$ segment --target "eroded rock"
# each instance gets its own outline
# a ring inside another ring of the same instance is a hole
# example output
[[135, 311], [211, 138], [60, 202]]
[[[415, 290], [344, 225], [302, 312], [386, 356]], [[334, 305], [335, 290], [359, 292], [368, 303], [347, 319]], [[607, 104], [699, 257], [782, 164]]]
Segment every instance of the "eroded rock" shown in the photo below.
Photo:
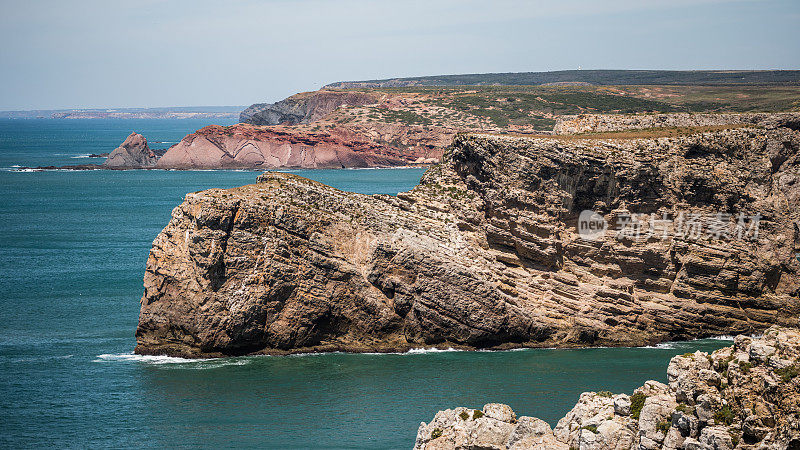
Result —
[[[748, 338], [749, 345], [729, 347], [709, 354], [697, 352], [688, 356], [675, 356], [670, 363], [670, 386], [650, 380], [634, 393], [647, 396], [637, 420], [627, 414], [618, 414], [614, 406], [623, 394], [585, 392], [552, 432], [547, 424], [535, 418], [521, 417], [516, 428], [498, 426], [479, 428], [450, 411], [470, 410], [459, 408], [438, 413], [430, 424], [421, 424], [414, 449], [465, 449], [485, 445], [489, 448], [573, 448], [585, 450], [604, 449], [694, 449], [698, 450], [759, 449], [796, 449], [800, 443], [800, 376], [797, 371], [776, 370], [765, 364], [761, 363], [744, 372], [730, 363], [741, 353], [748, 353], [753, 346], [769, 345], [776, 349], [777, 357], [798, 362], [797, 353], [800, 348], [800, 330], [772, 327], [759, 339]], [[690, 406], [679, 400], [687, 397], [686, 386], [703, 386], [707, 379], [700, 374], [702, 370], [710, 370], [731, 383], [719, 386], [714, 395], [718, 400], [712, 408], [710, 420], [699, 419], [699, 407]], [[691, 358], [710, 362], [710, 369], [697, 369]], [[507, 410], [493, 403], [491, 409]], [[514, 415], [505, 411], [504, 417], [508, 418]], [[484, 429], [487, 435], [484, 439], [481, 435]]]
[[[797, 325], [800, 308], [800, 266], [793, 245], [800, 245], [795, 228], [800, 221], [800, 183], [782, 183], [783, 178], [800, 178], [800, 133], [788, 128], [739, 128], [667, 138], [637, 139], [518, 138], [477, 135], [458, 135], [443, 163], [428, 170], [417, 188], [396, 197], [349, 194], [297, 176], [275, 173], [262, 174], [257, 184], [229, 190], [214, 189], [188, 195], [153, 244], [147, 266], [136, 348], [138, 353], [202, 356], [309, 351], [394, 351], [417, 347], [503, 348], [552, 346], [643, 345], [659, 341], [738, 333], [755, 333], [774, 324]], [[734, 232], [738, 215], [762, 214], [758, 235], [716, 240], [704, 233], [696, 236], [679, 230], [679, 220], [647, 236], [648, 223], [662, 217], [714, 216], [719, 210], [729, 215], [726, 230]], [[610, 230], [595, 240], [583, 238], [575, 227], [579, 213], [590, 207], [614, 226], [623, 214], [640, 214], [646, 238]], [[721, 382], [706, 372], [700, 387], [685, 385], [686, 401]], [[778, 365], [788, 364], [766, 350], [753, 353]], [[777, 166], [769, 155], [777, 144], [785, 156]], [[749, 361], [751, 355], [737, 352], [737, 364]], [[710, 370], [700, 359], [693, 370]]]
[[103, 166], [110, 168], [153, 168], [158, 160], [157, 155], [149, 148], [145, 137], [140, 134], [132, 132], [121, 145], [109, 154]]

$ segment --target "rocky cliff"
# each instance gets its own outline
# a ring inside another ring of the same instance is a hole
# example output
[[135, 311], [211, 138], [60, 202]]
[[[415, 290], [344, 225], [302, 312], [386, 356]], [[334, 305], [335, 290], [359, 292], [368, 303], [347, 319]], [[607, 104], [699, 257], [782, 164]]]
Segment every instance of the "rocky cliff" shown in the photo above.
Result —
[[121, 145], [109, 154], [103, 166], [110, 168], [150, 168], [155, 166], [158, 159], [157, 155], [149, 148], [145, 137], [133, 131], [125, 140]]
[[312, 122], [322, 118], [341, 106], [354, 106], [377, 103], [380, 97], [376, 94], [364, 92], [331, 91], [323, 90], [314, 92], [300, 93], [278, 102], [272, 104], [264, 103], [254, 104], [240, 113], [240, 122], [258, 125], [293, 125]]
[[773, 327], [757, 339], [738, 335], [734, 345], [711, 353], [699, 352], [673, 357], [667, 371], [669, 385], [650, 380], [630, 395], [607, 392], [586, 392], [581, 395], [578, 402], [553, 429], [544, 421], [531, 417], [517, 417], [510, 407], [500, 404], [487, 404], [480, 410], [458, 408], [439, 411], [430, 423], [420, 425], [414, 448], [418, 450], [480, 449], [599, 449], [716, 449], [800, 449], [800, 334], [797, 330]]
[[[297, 176], [266, 172], [255, 184], [229, 190], [214, 189], [188, 195], [154, 243], [147, 263], [136, 347], [137, 353], [200, 356], [307, 351], [386, 351], [440, 345], [474, 348], [611, 345], [639, 345], [658, 341], [760, 331], [775, 323], [796, 326], [800, 309], [800, 156], [800, 133], [783, 126], [763, 126], [644, 139], [521, 138], [459, 134], [441, 164], [429, 169], [416, 189], [396, 197], [346, 193]], [[591, 240], [577, 230], [579, 214], [591, 208], [612, 226]]]
[[267, 128], [241, 124], [229, 127], [208, 126], [183, 138], [180, 142], [172, 146], [158, 162], [155, 167], [177, 169], [200, 168], [329, 168], [391, 166], [408, 165], [412, 162], [381, 145], [354, 133], [338, 132], [318, 132], [292, 127], [275, 127]]
[[796, 130], [800, 129], [800, 115], [793, 113], [772, 114], [760, 113], [736, 114], [697, 114], [680, 113], [676, 114], [603, 115], [599, 114], [564, 115], [557, 118], [553, 131], [558, 134], [594, 133], [611, 132], [635, 129], [644, 129], [664, 127], [688, 127], [713, 126], [739, 124], [751, 124], [769, 126], [781, 125]]

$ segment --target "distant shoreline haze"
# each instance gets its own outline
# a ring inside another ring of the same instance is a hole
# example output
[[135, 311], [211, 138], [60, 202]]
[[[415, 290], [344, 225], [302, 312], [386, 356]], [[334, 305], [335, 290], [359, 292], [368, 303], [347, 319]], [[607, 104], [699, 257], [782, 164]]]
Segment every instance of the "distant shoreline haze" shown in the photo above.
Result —
[[24, 110], [0, 111], [0, 119], [106, 119], [110, 118], [129, 119], [137, 118], [152, 119], [177, 119], [200, 118], [236, 118], [245, 106], [195, 106], [193, 107], [165, 107], [143, 108], [89, 108]]
[[[381, 88], [425, 86], [468, 86], [505, 85], [509, 86], [566, 85], [593, 85], [598, 86], [631, 85], [723, 86], [800, 86], [800, 70], [564, 70], [559, 71], [531, 72], [479, 73], [390, 78], [373, 80], [339, 81], [326, 84], [322, 89]], [[151, 118], [164, 119], [236, 117], [247, 105], [233, 106], [200, 106], [137, 108], [77, 108], [14, 110], [0, 110], [0, 119], [12, 118], [17, 119], [40, 118], [67, 119], [120, 118]], [[257, 103], [263, 100], [254, 95], [253, 102]]]

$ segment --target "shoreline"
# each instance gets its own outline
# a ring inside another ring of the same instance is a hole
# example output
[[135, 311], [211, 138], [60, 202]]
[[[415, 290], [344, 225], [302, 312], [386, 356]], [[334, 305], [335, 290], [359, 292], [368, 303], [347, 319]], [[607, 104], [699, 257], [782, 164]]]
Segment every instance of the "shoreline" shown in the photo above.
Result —
[[[182, 351], [170, 352], [160, 352], [156, 349], [150, 350], [140, 349], [138, 344], [132, 354], [140, 356], [178, 358], [188, 361], [197, 361], [217, 359], [264, 356], [276, 356], [281, 357], [311, 355], [342, 354], [391, 355], [400, 355], [449, 352], [470, 352], [481, 353], [510, 352], [530, 350], [578, 350], [601, 349], [668, 349], [670, 344], [688, 343], [706, 340], [733, 341], [734, 336], [726, 334], [705, 336], [688, 339], [675, 339], [657, 340], [653, 342], [641, 345], [584, 345], [568, 344], [563, 346], [543, 345], [525, 345], [515, 346], [507, 344], [482, 348], [449, 343], [426, 346], [390, 346], [365, 348], [365, 347], [341, 345], [324, 345], [287, 350], [271, 349], [264, 349], [242, 354], [225, 354], [218, 352], [195, 353]], [[761, 337], [761, 331], [752, 333], [736, 333], [753, 338]]]
[[11, 172], [29, 173], [34, 172], [69, 172], [92, 171], [179, 171], [183, 172], [194, 171], [205, 171], [258, 172], [258, 173], [278, 171], [278, 172], [289, 171], [316, 170], [373, 170], [396, 169], [426, 169], [435, 164], [422, 164], [393, 166], [322, 168], [304, 168], [298, 167], [276, 168], [167, 168], [145, 167], [110, 167], [97, 164], [88, 164], [86, 165], [50, 166], [27, 167], [27, 166], [20, 167], [4, 168], [4, 171]]
[[[152, 354], [132, 352], [128, 353], [108, 354], [97, 355], [97, 358], [107, 361], [143, 361], [149, 359], [179, 360], [168, 363], [190, 363], [236, 359], [267, 357], [285, 358], [290, 357], [313, 357], [331, 355], [408, 356], [444, 353], [506, 353], [536, 350], [592, 350], [615, 349], [632, 349], [673, 350], [672, 345], [689, 344], [704, 341], [734, 342], [735, 336], [728, 335], [719, 335], [685, 340], [667, 340], [653, 345], [635, 346], [605, 346], [583, 347], [519, 347], [506, 349], [445, 347], [413, 347], [404, 351], [346, 351], [342, 350], [330, 351], [291, 351], [284, 353], [256, 353], [236, 355], [190, 357], [163, 354]], [[752, 339], [757, 339], [762, 336], [762, 333], [744, 334]]]

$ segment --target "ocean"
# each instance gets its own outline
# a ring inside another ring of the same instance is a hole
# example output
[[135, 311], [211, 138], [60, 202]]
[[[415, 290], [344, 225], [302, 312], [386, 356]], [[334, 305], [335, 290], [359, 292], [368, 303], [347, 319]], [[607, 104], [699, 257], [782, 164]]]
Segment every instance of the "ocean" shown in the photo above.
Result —
[[[133, 356], [143, 273], [150, 245], [186, 193], [214, 187], [231, 187], [255, 182], [257, 171], [69, 171], [17, 172], [16, 167], [91, 163], [88, 154], [112, 151], [133, 130], [145, 135], [153, 148], [164, 148], [207, 123], [201, 120], [0, 120], [0, 431], [0, 448], [53, 447], [138, 447], [411, 448], [420, 422], [430, 420], [438, 410], [459, 406], [479, 408], [486, 402], [508, 403], [520, 415], [538, 416], [553, 425], [573, 406], [582, 391], [603, 390], [629, 393], [649, 378], [666, 382], [666, 368], [671, 356], [699, 349], [707, 351], [731, 344], [725, 339], [669, 343], [650, 348], [548, 349], [499, 352], [420, 351], [403, 354], [336, 354], [230, 358], [194, 361], [165, 357]], [[395, 194], [415, 186], [423, 169], [377, 169], [373, 170], [299, 170], [293, 172], [351, 192]]]

